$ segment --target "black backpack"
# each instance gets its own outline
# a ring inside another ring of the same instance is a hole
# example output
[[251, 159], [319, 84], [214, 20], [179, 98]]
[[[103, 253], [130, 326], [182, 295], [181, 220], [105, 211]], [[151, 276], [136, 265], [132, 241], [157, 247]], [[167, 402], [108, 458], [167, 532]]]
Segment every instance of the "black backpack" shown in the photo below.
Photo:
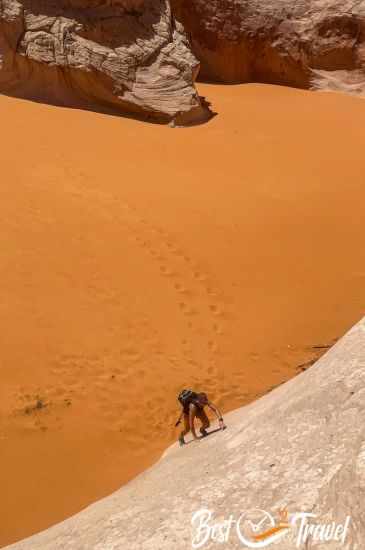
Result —
[[185, 389], [180, 392], [178, 396], [178, 400], [184, 409], [198, 398], [198, 394], [191, 390]]

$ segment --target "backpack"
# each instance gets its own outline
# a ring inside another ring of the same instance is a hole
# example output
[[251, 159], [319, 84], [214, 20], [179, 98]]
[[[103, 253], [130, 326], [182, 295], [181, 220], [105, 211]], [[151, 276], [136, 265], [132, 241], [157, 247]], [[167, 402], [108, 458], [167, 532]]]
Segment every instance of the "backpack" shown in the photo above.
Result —
[[184, 389], [179, 393], [178, 398], [177, 398], [180, 403], [185, 410], [190, 404], [190, 403], [194, 402], [198, 397], [197, 393], [191, 390]]

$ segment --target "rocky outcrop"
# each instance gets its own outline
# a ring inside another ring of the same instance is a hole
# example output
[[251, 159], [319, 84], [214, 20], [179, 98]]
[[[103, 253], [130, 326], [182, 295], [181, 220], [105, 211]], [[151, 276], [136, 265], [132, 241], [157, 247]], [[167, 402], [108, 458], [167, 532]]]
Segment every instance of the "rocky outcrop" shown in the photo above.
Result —
[[57, 104], [117, 111], [161, 122], [173, 121], [178, 124], [200, 121], [208, 116], [208, 110], [202, 103], [193, 85], [199, 69], [199, 63], [191, 52], [182, 27], [172, 16], [169, 0], [0, 0], [0, 92]]
[[[279, 510], [286, 510], [288, 524], [279, 543], [280, 550], [295, 549], [302, 519], [295, 518], [297, 513], [313, 513], [308, 521], [313, 525], [335, 525], [338, 537], [345, 536], [344, 545], [331, 539], [321, 543], [314, 540], [313, 531], [299, 547], [309, 549], [362, 548], [365, 537], [365, 521], [362, 509], [365, 486], [365, 319], [356, 326], [310, 369], [254, 403], [226, 416], [228, 428], [225, 432], [217, 432], [197, 443], [189, 444], [182, 449], [172, 446], [157, 464], [117, 492], [57, 526], [8, 548], [14, 550], [109, 550], [128, 547], [133, 550], [186, 550], [197, 535], [196, 526], [191, 524], [192, 514], [204, 508], [212, 512], [211, 522], [227, 519], [232, 514], [236, 520], [242, 514], [263, 514], [258, 509], [271, 513], [276, 527]], [[232, 550], [245, 547], [238, 538], [236, 526], [232, 524], [227, 545], [210, 539], [201, 547], [205, 549], [228, 548]], [[251, 536], [242, 525], [245, 537]], [[334, 534], [332, 527], [326, 535]]]
[[201, 76], [205, 79], [221, 82], [248, 82], [253, 81], [289, 85], [306, 88], [329, 88], [361, 93], [365, 91], [365, 0], [273, 0], [269, 1], [253, 0], [171, 0], [176, 16], [183, 24], [191, 39], [194, 52], [202, 64]]
[[264, 2], [260, 0], [120, 0], [0, 0], [0, 92], [63, 105], [115, 111], [160, 122], [187, 124], [208, 119], [210, 114], [207, 105], [198, 95], [194, 86], [201, 62], [201, 78], [221, 82], [245, 82], [254, 81], [291, 85], [306, 88], [340, 90], [361, 94], [365, 92], [365, 0], [300, 0], [294, 3], [287, 0]]

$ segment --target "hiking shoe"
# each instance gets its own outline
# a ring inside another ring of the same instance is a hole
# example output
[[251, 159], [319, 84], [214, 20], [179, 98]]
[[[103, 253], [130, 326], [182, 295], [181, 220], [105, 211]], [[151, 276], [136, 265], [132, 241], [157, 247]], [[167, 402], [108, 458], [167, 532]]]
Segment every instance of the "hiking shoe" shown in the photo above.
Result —
[[182, 435], [180, 435], [179, 440], [178, 439], [180, 447], [182, 447], [185, 443], [184, 436]]

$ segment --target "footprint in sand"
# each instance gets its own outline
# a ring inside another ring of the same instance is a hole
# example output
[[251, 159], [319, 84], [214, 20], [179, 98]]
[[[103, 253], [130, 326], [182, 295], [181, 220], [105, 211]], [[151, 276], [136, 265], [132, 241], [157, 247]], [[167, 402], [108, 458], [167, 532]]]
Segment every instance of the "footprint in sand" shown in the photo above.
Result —
[[208, 346], [209, 350], [213, 353], [216, 353], [218, 350], [218, 346], [217, 342], [210, 341], [208, 342]]
[[187, 290], [181, 283], [177, 282], [175, 284], [174, 282], [174, 287], [177, 292], [181, 293], [185, 293]]
[[163, 275], [170, 277], [174, 275], [173, 271], [167, 267], [163, 265], [161, 267], [160, 265], [160, 270]]
[[212, 326], [214, 332], [218, 335], [224, 334], [223, 333], [221, 326], [217, 324], [213, 324], [213, 328]]
[[179, 302], [179, 307], [186, 316], [191, 316], [196, 315], [197, 311], [192, 307], [188, 305], [184, 302]]
[[206, 281], [206, 276], [198, 271], [195, 271], [194, 274], [194, 278], [199, 281], [201, 282]]
[[215, 315], [219, 313], [219, 311], [218, 307], [214, 304], [210, 304], [209, 307], [210, 311], [214, 314], [215, 314]]

